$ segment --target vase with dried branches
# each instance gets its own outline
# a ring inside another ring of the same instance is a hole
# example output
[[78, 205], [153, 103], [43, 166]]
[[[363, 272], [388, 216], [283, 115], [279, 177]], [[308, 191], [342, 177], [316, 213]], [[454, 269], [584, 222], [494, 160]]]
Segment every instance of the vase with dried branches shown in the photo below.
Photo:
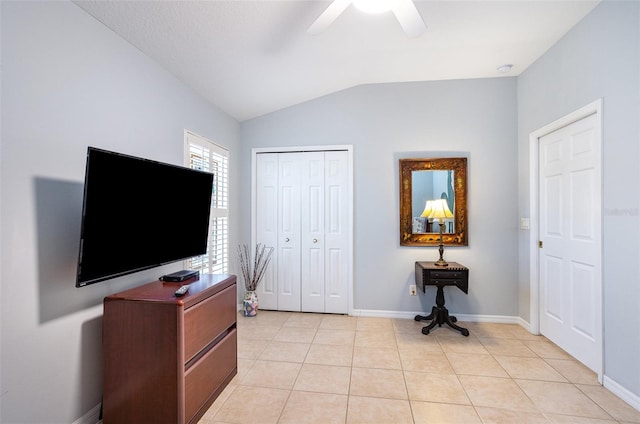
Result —
[[245, 286], [244, 311], [244, 316], [253, 316], [257, 315], [258, 305], [257, 289], [265, 273], [270, 261], [273, 251], [273, 247], [268, 247], [261, 243], [257, 243], [253, 255], [247, 245], [238, 246], [238, 254], [241, 272], [243, 277]]

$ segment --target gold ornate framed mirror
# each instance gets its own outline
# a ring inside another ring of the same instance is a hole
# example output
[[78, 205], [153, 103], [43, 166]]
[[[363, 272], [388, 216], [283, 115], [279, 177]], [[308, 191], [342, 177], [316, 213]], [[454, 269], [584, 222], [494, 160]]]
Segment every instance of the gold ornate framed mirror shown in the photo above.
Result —
[[440, 240], [439, 223], [429, 219], [429, 208], [426, 202], [445, 198], [453, 217], [443, 221], [443, 245], [468, 245], [467, 198], [467, 158], [435, 158], [433, 159], [400, 159], [400, 244], [408, 246], [427, 246], [438, 245]]

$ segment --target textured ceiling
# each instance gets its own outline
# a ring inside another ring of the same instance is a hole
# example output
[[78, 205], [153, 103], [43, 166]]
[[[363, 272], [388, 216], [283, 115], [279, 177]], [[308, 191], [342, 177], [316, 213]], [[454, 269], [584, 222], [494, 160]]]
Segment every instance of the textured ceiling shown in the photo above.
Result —
[[[203, 1], [130, 1], [80, 0], [75, 3], [227, 113], [241, 121], [361, 84], [513, 76], [519, 75], [597, 5], [598, 0], [504, 0], [500, 1], [416, 0], [416, 5], [427, 26], [427, 31], [418, 38], [407, 38], [392, 13], [368, 16], [350, 5], [328, 29], [318, 35], [308, 35], [306, 30], [331, 2], [327, 1], [294, 0], [280, 1], [265, 0]], [[495, 68], [506, 63], [515, 65], [511, 73], [501, 75]]]

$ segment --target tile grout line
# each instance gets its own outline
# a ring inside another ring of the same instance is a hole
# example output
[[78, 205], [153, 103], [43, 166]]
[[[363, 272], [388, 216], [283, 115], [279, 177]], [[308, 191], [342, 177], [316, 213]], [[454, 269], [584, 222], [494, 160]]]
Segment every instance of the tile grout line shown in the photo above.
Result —
[[403, 362], [402, 355], [400, 355], [400, 348], [398, 342], [396, 327], [392, 321], [392, 325], [394, 336], [394, 341], [396, 350], [400, 364], [404, 384], [407, 395], [407, 400], [411, 417], [412, 422], [415, 424], [416, 420], [414, 409], [414, 405], [412, 404], [406, 377], [405, 369], [405, 365]]
[[[574, 387], [594, 404], [611, 419], [616, 419], [597, 401], [579, 387], [578, 384], [583, 384], [588, 387], [591, 384], [575, 382], [547, 361], [551, 359], [565, 360], [569, 364], [576, 361], [569, 359], [548, 357], [544, 352], [536, 351], [532, 350], [510, 327], [505, 329], [512, 337], [496, 337], [489, 332], [484, 333], [487, 339], [497, 339], [516, 340], [523, 344], [527, 349], [532, 351], [533, 355], [531, 358], [541, 359], [543, 363], [555, 371], [567, 381], [563, 382], [540, 380], [534, 378], [516, 379], [496, 358], [496, 354], [487, 350], [485, 344], [474, 334], [472, 334], [482, 347], [486, 349], [488, 356], [497, 363], [500, 369], [504, 371], [508, 379], [514, 382], [523, 393], [528, 400], [535, 406], [535, 410], [547, 420], [551, 421], [547, 412], [543, 412], [540, 408], [522, 388], [517, 380], [523, 380], [563, 384], [570, 384]], [[405, 332], [401, 330], [406, 327], [397, 327], [395, 322], [391, 320], [391, 327], [393, 331], [394, 337], [395, 354], [397, 355], [403, 375], [404, 388], [407, 394], [412, 420], [415, 422], [416, 418], [409, 394], [409, 389], [406, 377], [406, 364], [403, 360], [400, 354], [400, 347], [398, 335]], [[454, 368], [450, 358], [447, 354], [450, 349], [446, 350], [443, 346], [444, 338], [440, 337], [436, 337], [437, 344], [440, 349], [462, 388], [475, 413], [481, 422], [486, 422], [482, 418], [478, 411], [478, 406], [473, 404], [467, 390], [462, 383], [459, 376], [467, 374], [459, 374]], [[345, 413], [344, 422], [348, 423], [349, 401], [351, 398], [351, 389], [355, 356], [356, 338], [358, 331], [370, 331], [370, 327], [358, 330], [358, 321], [356, 321], [356, 327], [354, 331], [354, 338], [353, 343], [350, 347], [351, 359], [349, 379], [349, 383], [347, 391], [347, 406]], [[295, 383], [298, 379], [302, 371], [302, 367], [305, 365], [315, 341], [320, 327], [322, 324], [322, 320], [318, 327], [313, 327], [314, 335], [305, 354], [295, 379], [281, 410], [278, 420], [282, 419], [287, 404], [291, 398]], [[248, 370], [251, 369], [270, 344], [274, 342], [275, 336], [268, 340], [266, 346], [260, 352], [256, 354], [257, 358], [251, 359], [251, 365], [245, 373], [243, 379], [238, 381], [218, 410], [208, 421], [213, 422], [214, 418], [219, 412], [230, 398], [247, 375]], [[504, 354], [500, 356], [517, 357], [521, 357], [518, 355]], [[569, 417], [573, 416], [580, 417], [575, 415], [569, 415], [565, 413], [557, 414]], [[454, 403], [440, 402], [436, 402], [445, 404], [458, 405]], [[280, 323], [278, 332], [285, 326]], [[507, 411], [520, 411], [506, 408]], [[359, 320], [363, 317], [355, 317]], [[333, 331], [334, 329], [327, 328]], [[287, 342], [294, 342], [290, 340]]]

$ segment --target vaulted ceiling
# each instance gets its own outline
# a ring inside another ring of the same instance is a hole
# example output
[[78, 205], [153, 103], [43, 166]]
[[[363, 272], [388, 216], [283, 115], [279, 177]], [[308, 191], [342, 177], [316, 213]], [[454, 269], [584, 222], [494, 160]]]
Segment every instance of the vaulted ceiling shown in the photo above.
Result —
[[[166, 1], [78, 0], [74, 2], [158, 63], [205, 98], [241, 122], [248, 119], [361, 84], [517, 76], [536, 60], [597, 5], [600, 0], [469, 0], [416, 0], [415, 4], [427, 27], [426, 32], [415, 38], [407, 37], [391, 12], [375, 15], [364, 14], [351, 5], [322, 33], [312, 36], [305, 31], [332, 2], [309, 0], [236, 0]], [[514, 64], [511, 73], [500, 73], [496, 69], [503, 64]]]

